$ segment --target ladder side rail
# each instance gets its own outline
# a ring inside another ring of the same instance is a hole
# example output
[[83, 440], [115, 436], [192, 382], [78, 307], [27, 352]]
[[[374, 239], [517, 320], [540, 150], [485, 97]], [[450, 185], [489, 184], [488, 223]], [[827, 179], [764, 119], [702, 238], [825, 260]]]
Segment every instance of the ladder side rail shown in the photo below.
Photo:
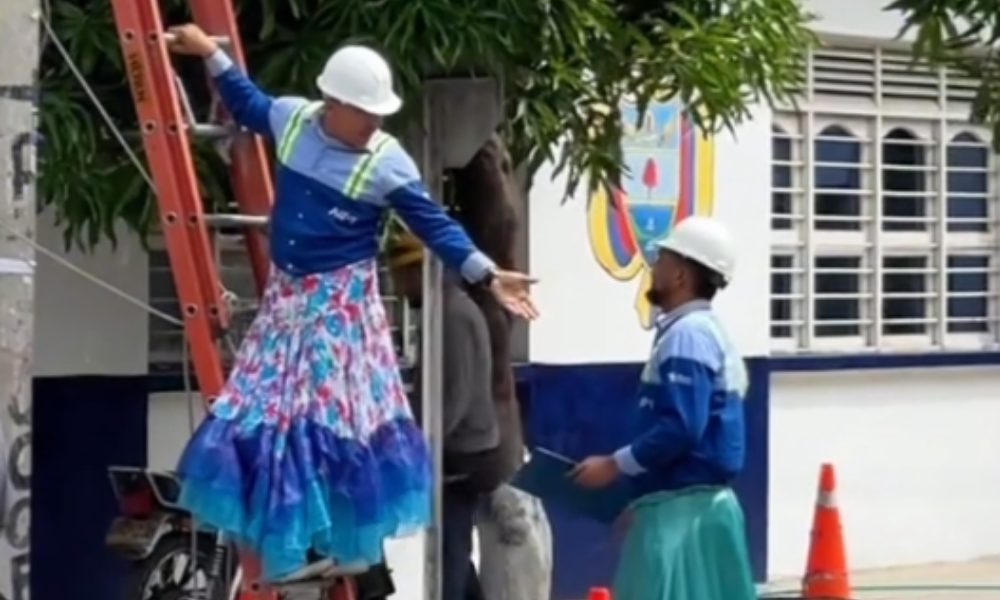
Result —
[[[251, 132], [240, 129], [233, 134], [229, 150], [230, 164], [230, 176], [237, 205], [243, 214], [258, 216], [270, 216], [273, 203], [273, 187], [270, 164], [263, 140]], [[245, 71], [246, 66], [237, 19], [231, 2], [223, 0], [189, 0], [194, 21], [208, 34], [229, 40], [224, 49], [237, 66]], [[258, 292], [263, 294], [270, 268], [267, 236], [264, 230], [254, 227], [245, 227], [244, 233], [253, 273]], [[219, 122], [231, 122], [231, 118], [219, 101], [213, 119]]]
[[196, 230], [186, 225], [187, 217], [183, 196], [197, 196], [198, 189], [191, 173], [186, 174], [178, 167], [173, 146], [178, 136], [168, 130], [169, 111], [173, 111], [175, 120], [179, 112], [175, 96], [172, 107], [164, 93], [173, 90], [172, 80], [161, 55], [159, 62], [155, 55], [165, 50], [155, 37], [151, 39], [149, 35], [161, 23], [155, 8], [145, 0], [111, 0], [129, 81], [143, 136], [143, 142], [153, 179], [164, 236], [181, 304], [185, 334], [191, 345], [195, 371], [201, 389], [207, 397], [217, 395], [224, 384], [221, 355], [215, 342], [215, 323], [209, 310], [211, 290], [199, 276], [199, 261], [205, 261], [196, 251]]
[[[214, 245], [206, 225], [198, 176], [188, 132], [186, 115], [182, 107], [180, 93], [176, 84], [177, 78], [164, 37], [164, 28], [157, 0], [136, 0], [143, 17], [144, 33], [148, 44], [148, 65], [153, 76], [154, 91], [159, 97], [163, 120], [158, 126], [165, 130], [175, 175], [180, 178], [181, 188], [177, 197], [181, 218], [175, 226], [187, 229], [194, 260], [195, 271], [203, 289], [205, 303], [202, 308], [215, 326], [213, 336], [216, 341], [229, 324], [228, 309], [224, 301], [224, 289], [215, 258]], [[202, 395], [209, 404], [221, 391], [222, 385], [210, 389], [202, 388]], [[223, 371], [220, 353], [219, 371]]]
[[[165, 132], [175, 176], [179, 178], [180, 192], [176, 197], [179, 206], [177, 226], [187, 229], [193, 255], [195, 271], [203, 290], [205, 303], [201, 308], [215, 325], [213, 336], [215, 340], [229, 325], [228, 309], [223, 300], [224, 289], [215, 258], [214, 247], [206, 225], [203, 205], [193, 151], [190, 143], [186, 116], [182, 108], [176, 76], [164, 37], [164, 27], [157, 0], [135, 0], [142, 15], [143, 33], [147, 41], [147, 64], [152, 76], [153, 92], [158, 95], [162, 120], [155, 126]], [[202, 387], [202, 395], [208, 403], [221, 392], [222, 386], [208, 390]], [[218, 369], [222, 370], [221, 357]]]

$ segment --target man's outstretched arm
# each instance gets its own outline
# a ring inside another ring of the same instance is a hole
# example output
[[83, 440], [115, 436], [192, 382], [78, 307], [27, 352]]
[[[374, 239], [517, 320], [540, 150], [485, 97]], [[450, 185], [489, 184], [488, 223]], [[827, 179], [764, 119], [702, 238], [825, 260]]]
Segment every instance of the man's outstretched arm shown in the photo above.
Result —
[[379, 177], [380, 194], [408, 227], [434, 252], [450, 270], [461, 274], [465, 280], [471, 283], [479, 282], [496, 267], [492, 260], [477, 249], [462, 226], [447, 214], [443, 206], [432, 199], [422, 180], [422, 176], [410, 155], [397, 142], [381, 160]]
[[262, 90], [220, 49], [217, 49], [205, 59], [207, 68], [215, 84], [223, 104], [237, 124], [259, 134], [275, 140], [279, 138], [294, 111], [308, 101], [295, 97], [271, 97]]

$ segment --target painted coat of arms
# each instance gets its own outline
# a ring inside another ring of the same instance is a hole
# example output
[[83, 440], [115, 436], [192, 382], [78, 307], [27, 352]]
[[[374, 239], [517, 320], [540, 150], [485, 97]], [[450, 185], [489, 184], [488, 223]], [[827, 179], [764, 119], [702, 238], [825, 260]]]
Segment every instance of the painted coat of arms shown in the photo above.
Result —
[[676, 223], [693, 214], [710, 215], [713, 207], [714, 161], [714, 142], [696, 131], [680, 102], [670, 102], [650, 105], [642, 123], [637, 124], [637, 108], [633, 105], [622, 105], [624, 135], [621, 143], [624, 160], [629, 169], [620, 187], [602, 186], [591, 199], [588, 209], [589, 240], [596, 260], [611, 277], [619, 281], [639, 280], [635, 308], [641, 328], [649, 329], [653, 326], [653, 310], [644, 297], [651, 283], [649, 267], [656, 258], [655, 242], [665, 237]]

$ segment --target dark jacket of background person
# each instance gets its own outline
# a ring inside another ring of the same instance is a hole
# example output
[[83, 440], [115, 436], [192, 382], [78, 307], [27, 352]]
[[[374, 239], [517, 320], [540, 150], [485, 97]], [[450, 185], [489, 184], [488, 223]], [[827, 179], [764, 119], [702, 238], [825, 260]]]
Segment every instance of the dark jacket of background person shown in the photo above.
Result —
[[[453, 277], [446, 276], [443, 284], [442, 315], [443, 338], [442, 415], [444, 438], [444, 463], [446, 476], [464, 478], [475, 491], [488, 492], [499, 486], [509, 475], [501, 451], [501, 432], [498, 424], [491, 382], [492, 363], [489, 330], [482, 311]], [[421, 373], [419, 363], [416, 370], [412, 401], [415, 414], [422, 424]]]

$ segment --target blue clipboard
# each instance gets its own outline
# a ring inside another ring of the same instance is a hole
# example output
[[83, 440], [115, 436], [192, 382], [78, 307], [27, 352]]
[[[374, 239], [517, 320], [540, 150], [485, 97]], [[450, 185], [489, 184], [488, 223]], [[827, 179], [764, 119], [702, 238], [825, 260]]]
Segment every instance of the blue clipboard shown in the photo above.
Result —
[[531, 458], [518, 472], [513, 478], [512, 485], [525, 492], [575, 513], [605, 524], [612, 524], [631, 502], [630, 489], [626, 482], [620, 481], [600, 489], [591, 489], [582, 487], [574, 483], [567, 475], [579, 462], [543, 448], [536, 448], [531, 451]]

